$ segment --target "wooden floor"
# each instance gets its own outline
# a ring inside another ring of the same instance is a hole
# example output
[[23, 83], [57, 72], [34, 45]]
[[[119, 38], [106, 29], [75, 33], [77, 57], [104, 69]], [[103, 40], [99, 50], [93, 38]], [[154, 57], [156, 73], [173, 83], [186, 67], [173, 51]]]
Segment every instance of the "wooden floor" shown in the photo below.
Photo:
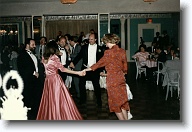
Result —
[[[169, 95], [167, 102], [166, 100], [165, 102], [166, 88], [161, 87], [161, 81], [157, 87], [156, 83], [145, 80], [145, 77], [143, 76], [137, 80], [135, 78], [135, 74], [136, 70], [135, 67], [135, 63], [131, 62], [128, 64], [129, 68], [127, 78], [127, 82], [133, 95], [133, 99], [129, 102], [130, 104], [131, 112], [133, 116], [132, 120], [178, 120], [178, 122], [181, 118], [180, 111], [180, 100], [177, 96], [177, 90], [173, 91], [173, 95], [172, 99]], [[85, 120], [117, 120], [117, 118], [115, 114], [114, 113], [110, 113], [108, 108], [107, 97], [106, 89], [102, 88], [102, 108], [97, 108], [96, 102], [94, 94], [94, 91], [87, 90], [87, 103], [83, 105], [80, 105], [77, 103], [79, 110]], [[71, 93], [73, 94], [73, 89], [70, 89]], [[75, 97], [74, 95], [74, 100], [77, 101]]]
[[[146, 78], [143, 76], [137, 80], [135, 78], [136, 69], [135, 68], [135, 63], [131, 62], [129, 63], [128, 64], [128, 73], [126, 77], [128, 85], [130, 86], [130, 89], [133, 95], [133, 99], [129, 102], [130, 104], [131, 112], [133, 116], [132, 120], [177, 120], [177, 121], [181, 120], [180, 109], [180, 99], [177, 98], [177, 93], [176, 89], [173, 93], [173, 97], [172, 98], [169, 96], [167, 101], [165, 101], [166, 88], [162, 88], [160, 82], [158, 87], [154, 81], [151, 82], [144, 79]], [[76, 97], [75, 98], [75, 93], [73, 88], [71, 88], [70, 91], [73, 96], [74, 100], [76, 103], [78, 108], [84, 119], [85, 120], [117, 120], [117, 118], [115, 114], [109, 112], [108, 106], [106, 89], [102, 88], [102, 108], [98, 108], [96, 104], [95, 96], [94, 95], [94, 91], [87, 90], [87, 103], [82, 105], [81, 105], [77, 103], [78, 101]], [[2, 89], [0, 89], [0, 95], [2, 98]], [[1, 102], [0, 105], [1, 107]]]

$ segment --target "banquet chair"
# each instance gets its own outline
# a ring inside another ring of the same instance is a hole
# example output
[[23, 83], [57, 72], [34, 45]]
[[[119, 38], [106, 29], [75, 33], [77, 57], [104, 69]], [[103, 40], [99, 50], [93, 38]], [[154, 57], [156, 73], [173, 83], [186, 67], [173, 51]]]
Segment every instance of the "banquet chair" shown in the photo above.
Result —
[[144, 73], [146, 78], [146, 68], [142, 68], [139, 64], [136, 58], [134, 58], [134, 59], [136, 66], [136, 81], [138, 77], [139, 74], [141, 78], [141, 73], [145, 72]]
[[[157, 76], [157, 81], [156, 79], [157, 86], [159, 82], [159, 78], [161, 73], [161, 69], [163, 69], [164, 65], [164, 63], [159, 61], [157, 63], [157, 68], [158, 68], [156, 72]], [[160, 67], [161, 66], [163, 67]]]
[[170, 90], [171, 94], [171, 98], [172, 97], [173, 87], [176, 87], [177, 89], [178, 98], [180, 95], [180, 82], [179, 84], [180, 80], [180, 74], [178, 70], [169, 70], [171, 71], [167, 72], [166, 73], [168, 77], [167, 91], [166, 95], [165, 100], [167, 100], [169, 92]]

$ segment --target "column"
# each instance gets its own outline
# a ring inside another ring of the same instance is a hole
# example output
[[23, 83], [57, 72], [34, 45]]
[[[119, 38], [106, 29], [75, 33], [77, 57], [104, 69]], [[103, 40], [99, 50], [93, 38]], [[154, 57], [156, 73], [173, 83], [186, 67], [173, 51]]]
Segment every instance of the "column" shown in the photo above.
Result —
[[130, 52], [130, 18], [128, 18], [127, 21], [127, 57], [128, 61], [131, 61], [132, 57], [131, 59]]
[[39, 21], [40, 29], [39, 33], [40, 31], [40, 37], [43, 36], [43, 29], [42, 24], [43, 26], [42, 21]]
[[125, 49], [125, 24], [124, 26], [125, 22], [125, 18], [123, 17], [122, 16], [120, 20], [121, 24], [121, 48]]
[[31, 22], [32, 21], [29, 20], [25, 21], [25, 22], [27, 26], [27, 38], [31, 38]]

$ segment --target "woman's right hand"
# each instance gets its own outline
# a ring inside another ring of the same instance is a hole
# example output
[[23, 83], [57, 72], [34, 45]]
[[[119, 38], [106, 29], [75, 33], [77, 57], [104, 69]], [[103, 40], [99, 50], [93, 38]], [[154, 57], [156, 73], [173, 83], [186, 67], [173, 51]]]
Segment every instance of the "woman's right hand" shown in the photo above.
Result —
[[86, 75], [86, 71], [84, 70], [80, 71], [78, 71], [78, 75], [81, 76], [85, 76]]

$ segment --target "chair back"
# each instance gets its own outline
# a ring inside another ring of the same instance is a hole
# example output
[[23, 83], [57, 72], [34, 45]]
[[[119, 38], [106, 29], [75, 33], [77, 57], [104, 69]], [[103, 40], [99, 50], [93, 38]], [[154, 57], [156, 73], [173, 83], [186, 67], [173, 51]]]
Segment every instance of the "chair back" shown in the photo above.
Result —
[[139, 63], [135, 57], [134, 59], [136, 66], [136, 80], [138, 78], [138, 74], [140, 74], [141, 77], [141, 73], [144, 72], [146, 77], [146, 68], [142, 68], [139, 64]]
[[164, 66], [164, 62], [159, 61], [157, 62], [158, 72], [163, 69]]
[[139, 63], [135, 57], [134, 60], [137, 68], [141, 67], [139, 65]]
[[178, 70], [169, 70], [168, 72], [167, 70], [168, 78], [168, 83], [174, 84], [178, 84], [179, 85], [180, 78], [180, 74]]
[[167, 91], [165, 100], [167, 100], [169, 91], [171, 91], [171, 98], [172, 96], [172, 90], [173, 88], [171, 87], [176, 87], [177, 88], [178, 96], [179, 98], [180, 94], [180, 74], [178, 70], [170, 70], [167, 72], [166, 73], [168, 77]]

